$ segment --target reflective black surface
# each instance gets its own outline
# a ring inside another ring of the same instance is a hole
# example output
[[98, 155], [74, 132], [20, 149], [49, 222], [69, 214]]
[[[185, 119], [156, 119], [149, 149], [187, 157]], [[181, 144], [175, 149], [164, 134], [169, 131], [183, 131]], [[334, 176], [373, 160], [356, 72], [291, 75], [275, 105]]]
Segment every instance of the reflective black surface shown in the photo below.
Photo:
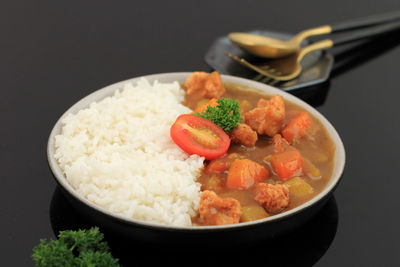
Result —
[[[0, 72], [1, 90], [0, 107], [1, 137], [0, 150], [2, 177], [0, 198], [2, 266], [32, 266], [31, 251], [41, 238], [54, 238], [57, 231], [85, 226], [87, 222], [77, 215], [57, 190], [46, 161], [46, 144], [51, 128], [61, 114], [74, 103], [86, 95], [111, 83], [145, 74], [180, 71], [210, 70], [204, 59], [204, 55], [215, 39], [229, 32], [262, 29], [294, 33], [306, 28], [400, 8], [397, 0], [372, 1], [331, 1], [205, 1], [201, 2], [177, 1], [112, 2], [108, 1], [3, 1], [0, 11]], [[183, 250], [194, 263], [221, 262], [225, 253], [227, 261], [249, 265], [256, 260], [245, 255], [254, 255], [276, 265], [291, 266], [297, 261], [299, 266], [398, 266], [400, 241], [399, 158], [400, 140], [399, 105], [400, 91], [399, 80], [400, 46], [397, 35], [369, 44], [362, 44], [345, 51], [332, 51], [336, 61], [329, 80], [320, 87], [292, 93], [307, 100], [331, 121], [343, 139], [347, 154], [345, 174], [332, 199], [311, 221], [294, 232], [262, 243], [222, 249], [223, 254]], [[141, 244], [128, 243], [118, 237], [106, 235], [115, 253], [128, 267], [135, 256], [142, 267], [149, 261], [180, 264], [180, 246], [172, 241], [162, 247], [147, 247]], [[153, 257], [145, 258], [145, 251]]]
[[[227, 264], [257, 264], [260, 259], [258, 255], [262, 255], [267, 252], [275, 256], [268, 259], [268, 263], [277, 266], [292, 266], [296, 263], [300, 266], [310, 266], [316, 262], [322, 257], [333, 241], [337, 229], [338, 219], [338, 211], [335, 198], [331, 197], [321, 210], [308, 222], [299, 226], [295, 230], [264, 239], [255, 238], [257, 242], [244, 242], [232, 240], [228, 241], [238, 243], [234, 247], [227, 244], [222, 246], [211, 243], [204, 243], [198, 244], [192, 241], [189, 246], [185, 243], [177, 243], [171, 240], [172, 245], [168, 245], [164, 242], [150, 243], [144, 240], [138, 241], [128, 238], [124, 235], [102, 229], [115, 254], [124, 266], [133, 266], [137, 264], [144, 266], [163, 264], [173, 264], [179, 266], [184, 266], [188, 258], [195, 259], [199, 257], [199, 253], [216, 263]], [[93, 220], [77, 211], [64, 196], [61, 190], [57, 188], [53, 195], [50, 206], [50, 217], [52, 228], [56, 234], [65, 229], [82, 229], [90, 228], [93, 224]], [[147, 250], [157, 251], [158, 256], [149, 258]], [[176, 257], [177, 251], [182, 251], [186, 257]], [[135, 257], [133, 257], [133, 247], [135, 251]], [[286, 254], [290, 251], [290, 255]]]

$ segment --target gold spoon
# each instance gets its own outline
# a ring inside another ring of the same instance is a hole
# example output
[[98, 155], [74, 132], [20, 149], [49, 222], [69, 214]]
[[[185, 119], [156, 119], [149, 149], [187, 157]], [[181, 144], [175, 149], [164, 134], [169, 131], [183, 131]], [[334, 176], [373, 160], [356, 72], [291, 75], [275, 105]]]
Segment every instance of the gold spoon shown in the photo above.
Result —
[[328, 34], [332, 31], [329, 25], [325, 25], [327, 26], [323, 26], [301, 32], [288, 41], [284, 41], [277, 39], [264, 36], [246, 33], [234, 32], [228, 35], [229, 40], [243, 50], [248, 53], [256, 56], [268, 58], [277, 58], [286, 56], [292, 54], [296, 51], [301, 48], [301, 43], [307, 38], [313, 36]]
[[302, 71], [301, 61], [309, 53], [320, 50], [326, 50], [334, 46], [345, 44], [367, 38], [376, 37], [376, 36], [385, 34], [389, 32], [395, 31], [400, 29], [400, 22], [393, 22], [358, 31], [347, 36], [343, 36], [330, 39], [326, 39], [318, 42], [313, 43], [303, 48], [298, 49], [289, 56], [281, 58], [267, 60], [261, 64], [251, 64], [246, 60], [232, 55], [228, 53], [224, 53], [234, 60], [251, 69], [265, 76], [273, 79], [277, 81], [287, 81], [296, 78]]
[[291, 39], [286, 41], [264, 36], [238, 32], [229, 33], [228, 37], [232, 42], [246, 52], [253, 55], [266, 58], [277, 58], [289, 55], [294, 53], [301, 47], [301, 43], [308, 37], [341, 32], [379, 24], [400, 20], [400, 11], [396, 11], [394, 12], [371, 16], [337, 24], [335, 25], [325, 25], [300, 32]]

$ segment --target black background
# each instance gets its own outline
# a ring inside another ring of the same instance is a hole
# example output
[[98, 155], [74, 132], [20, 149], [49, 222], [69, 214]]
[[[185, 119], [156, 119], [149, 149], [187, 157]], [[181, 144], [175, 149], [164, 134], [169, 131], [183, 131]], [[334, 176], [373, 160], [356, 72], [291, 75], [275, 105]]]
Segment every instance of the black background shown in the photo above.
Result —
[[[0, 105], [1, 163], [0, 202], [0, 250], [2, 266], [32, 266], [31, 251], [41, 238], [55, 238], [54, 230], [76, 227], [80, 222], [73, 210], [57, 190], [46, 160], [46, 145], [50, 130], [60, 115], [74, 103], [91, 92], [118, 81], [147, 74], [182, 71], [211, 70], [202, 58], [215, 39], [230, 32], [262, 29], [295, 33], [306, 28], [400, 8], [399, 0], [361, 1], [178, 1], [99, 1], [2, 1], [0, 11], [0, 82], [1, 90]], [[330, 120], [341, 136], [347, 152], [346, 166], [342, 181], [328, 204], [310, 223], [292, 235], [275, 240], [276, 249], [264, 250], [260, 247], [235, 248], [237, 262], [243, 264], [251, 262], [248, 258], [252, 255], [271, 263], [290, 266], [297, 261], [298, 265], [333, 266], [399, 266], [400, 223], [399, 174], [400, 125], [399, 121], [400, 75], [400, 38], [398, 33], [368, 45], [366, 52], [348, 64], [336, 70], [326, 87], [328, 91], [325, 101], [316, 108]], [[147, 261], [132, 244], [112, 242], [114, 251], [128, 267], [137, 258], [139, 267]], [[176, 263], [180, 253], [170, 248], [168, 260]], [[202, 252], [193, 256], [197, 262], [210, 258]], [[130, 255], [124, 254], [121, 246], [132, 251]], [[163, 255], [157, 248], [148, 250]], [[358, 53], [356, 49], [343, 59]]]

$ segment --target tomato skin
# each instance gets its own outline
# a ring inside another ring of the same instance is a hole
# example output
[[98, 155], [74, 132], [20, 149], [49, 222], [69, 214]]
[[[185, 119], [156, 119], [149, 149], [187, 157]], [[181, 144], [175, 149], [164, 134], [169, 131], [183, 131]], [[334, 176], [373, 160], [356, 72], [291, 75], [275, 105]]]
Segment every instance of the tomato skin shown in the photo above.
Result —
[[[171, 127], [170, 131], [170, 135], [174, 142], [183, 150], [190, 155], [195, 154], [205, 157], [205, 159], [209, 160], [217, 158], [225, 154], [230, 146], [230, 138], [219, 126], [208, 120], [198, 116], [190, 114], [184, 114], [179, 116], [175, 122]], [[196, 130], [197, 132], [208, 131], [211, 135], [211, 142], [209, 146], [200, 143], [196, 141]]]

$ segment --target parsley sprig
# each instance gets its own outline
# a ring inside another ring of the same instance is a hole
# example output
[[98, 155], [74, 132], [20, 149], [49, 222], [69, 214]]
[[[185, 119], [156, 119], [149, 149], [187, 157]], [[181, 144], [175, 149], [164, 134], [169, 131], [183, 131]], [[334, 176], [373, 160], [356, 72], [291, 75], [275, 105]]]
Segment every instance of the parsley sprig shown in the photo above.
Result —
[[217, 100], [218, 105], [215, 107], [208, 106], [205, 112], [199, 113], [195, 113], [195, 115], [202, 117], [211, 121], [221, 127], [224, 131], [228, 133], [232, 128], [237, 127], [239, 122], [243, 121], [240, 112], [240, 107], [238, 101], [227, 98]]
[[106, 267], [111, 266], [120, 266], [117, 259], [113, 258], [109, 250], [108, 244], [104, 241], [102, 241], [104, 236], [97, 227], [92, 227], [91, 229], [74, 231], [68, 230], [60, 232], [58, 240], [51, 240], [41, 239], [40, 244], [34, 247], [32, 256], [35, 266], [47, 267], [48, 266], [94, 266], [98, 267], [102, 266]]

